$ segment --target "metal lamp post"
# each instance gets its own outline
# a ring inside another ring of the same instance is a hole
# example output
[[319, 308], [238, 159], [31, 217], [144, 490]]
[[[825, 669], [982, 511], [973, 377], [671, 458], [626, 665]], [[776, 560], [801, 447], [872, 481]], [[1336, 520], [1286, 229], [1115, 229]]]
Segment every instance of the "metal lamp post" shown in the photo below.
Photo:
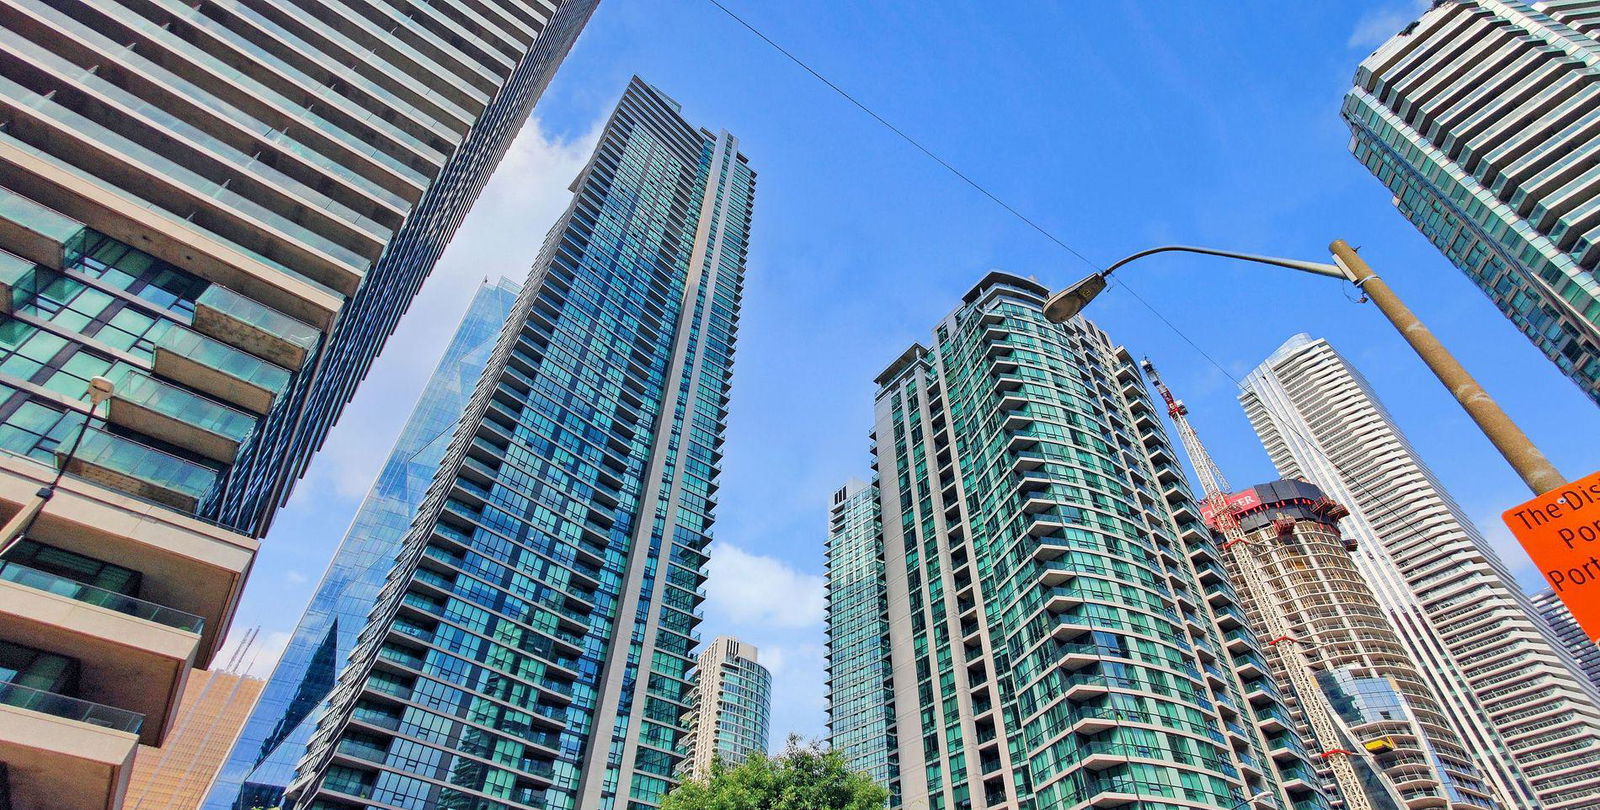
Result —
[[65, 456], [59, 465], [50, 483], [40, 488], [33, 499], [6, 523], [0, 530], [0, 558], [4, 555], [31, 526], [36, 517], [53, 496], [68, 466], [75, 456], [100, 404], [110, 398], [114, 392], [114, 383], [105, 377], [97, 376], [90, 380], [87, 393], [90, 400], [89, 413]]
[[1051, 297], [1043, 310], [1049, 320], [1060, 324], [1077, 314], [1106, 287], [1109, 273], [1142, 257], [1165, 252], [1188, 252], [1232, 258], [1346, 280], [1357, 286], [1372, 300], [1461, 405], [1506, 460], [1536, 495], [1558, 489], [1567, 480], [1396, 294], [1344, 240], [1336, 240], [1329, 245], [1335, 264], [1269, 257], [1191, 246], [1163, 246], [1135, 253], [1079, 281]]

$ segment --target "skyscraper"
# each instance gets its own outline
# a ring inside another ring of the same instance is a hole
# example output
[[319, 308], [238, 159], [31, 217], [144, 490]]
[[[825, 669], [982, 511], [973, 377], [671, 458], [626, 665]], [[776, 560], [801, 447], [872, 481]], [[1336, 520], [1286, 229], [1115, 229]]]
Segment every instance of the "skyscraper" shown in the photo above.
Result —
[[1391, 191], [1397, 208], [1477, 284], [1536, 346], [1593, 398], [1600, 402], [1600, 277], [1600, 183], [1590, 162], [1600, 133], [1600, 89], [1589, 78], [1600, 58], [1600, 6], [1591, 0], [1452, 0], [1438, 3], [1362, 62], [1342, 109], [1352, 133], [1351, 150]]
[[758, 660], [758, 649], [753, 645], [725, 636], [714, 639], [697, 658], [689, 709], [684, 720], [686, 730], [681, 746], [685, 757], [679, 766], [680, 773], [690, 778], [708, 778], [714, 762], [736, 765], [752, 754], [766, 752], [769, 741], [771, 704], [771, 674]]
[[186, 686], [172, 736], [161, 748], [140, 747], [137, 753], [125, 803], [126, 810], [192, 810], [204, 797], [265, 684], [263, 680], [227, 672], [202, 670], [193, 673]]
[[1540, 616], [1555, 633], [1560, 642], [1578, 664], [1580, 670], [1596, 688], [1600, 690], [1600, 645], [1589, 638], [1587, 633], [1577, 623], [1571, 612], [1553, 590], [1547, 589], [1532, 596], [1531, 600]]
[[[192, 4], [125, 0], [7, 3], [0, 11], [0, 519], [7, 519], [0, 592], [1, 760], [15, 805], [103, 810], [121, 799], [135, 742], [162, 742], [191, 668], [208, 666], [231, 620], [261, 536], [591, 13], [595, 1], [467, 3], [282, 0]], [[53, 487], [57, 465], [69, 476]]]
[[877, 486], [853, 480], [832, 495], [825, 552], [826, 580], [828, 740], [830, 747], [841, 754], [852, 769], [865, 773], [890, 791], [890, 807], [899, 806], [899, 744], [897, 740], [888, 611], [878, 490]]
[[312, 739], [289, 795], [303, 808], [330, 810], [376, 803], [480, 808], [648, 808], [675, 782], [698, 616], [752, 206], [754, 176], [732, 135], [699, 129], [683, 118], [677, 103], [636, 78], [630, 83], [574, 187], [574, 201], [547, 238], [384, 588]]
[[1041, 313], [1048, 290], [1032, 281], [996, 271], [983, 278], [936, 328], [932, 346], [913, 345], [879, 375], [874, 432], [902, 801], [907, 808], [1011, 807], [1032, 810], [1110, 806], [1155, 810], [1180, 806], [1326, 808], [1316, 778], [1218, 558], [1220, 553], [1197, 511], [1133, 358], [1087, 321], [1053, 325]]
[[[1239, 591], [1254, 627], [1265, 634], [1264, 612], [1279, 614], [1300, 646], [1337, 721], [1339, 738], [1317, 740], [1315, 731], [1302, 720], [1301, 735], [1322, 750], [1338, 748], [1356, 751], [1381, 779], [1363, 779], [1371, 807], [1384, 807], [1397, 797], [1404, 807], [1449, 807], [1458, 810], [1504, 806], [1482, 780], [1472, 752], [1465, 748], [1351, 559], [1351, 545], [1341, 535], [1336, 522], [1348, 512], [1310, 483], [1285, 479], [1251, 487], [1232, 496], [1241, 528], [1257, 548], [1267, 549], [1259, 557], [1269, 593], [1259, 594], [1245, 588]], [[1287, 683], [1280, 643], [1268, 649], [1268, 659], [1281, 683]], [[1286, 696], [1296, 718], [1305, 717], [1299, 694]], [[1223, 562], [1234, 582], [1241, 582], [1232, 554]], [[1323, 787], [1331, 797], [1339, 792], [1329, 773]]]
[[1600, 699], [1547, 632], [1502, 562], [1408, 443], [1363, 377], [1325, 341], [1301, 334], [1290, 339], [1245, 379], [1239, 400], [1281, 476], [1309, 480], [1351, 511], [1339, 528], [1359, 545], [1352, 557], [1460, 737], [1479, 757], [1487, 778], [1514, 807], [1591, 808], [1600, 791]]
[[519, 287], [508, 280], [480, 286], [377, 477], [363, 501], [253, 711], [205, 804], [208, 810], [247, 810], [278, 805], [310, 738], [320, 711], [365, 622], [452, 437], [453, 429], [470, 400], [516, 298]]

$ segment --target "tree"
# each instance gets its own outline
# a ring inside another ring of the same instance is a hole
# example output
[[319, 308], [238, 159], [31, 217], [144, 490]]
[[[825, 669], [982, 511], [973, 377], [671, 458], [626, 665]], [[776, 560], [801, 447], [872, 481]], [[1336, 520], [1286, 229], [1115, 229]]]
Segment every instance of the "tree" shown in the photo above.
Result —
[[888, 791], [863, 774], [851, 771], [839, 753], [825, 750], [816, 742], [804, 743], [798, 735], [790, 735], [784, 752], [775, 758], [756, 753], [735, 767], [716, 762], [708, 779], [686, 781], [664, 797], [660, 810], [883, 810], [888, 798]]

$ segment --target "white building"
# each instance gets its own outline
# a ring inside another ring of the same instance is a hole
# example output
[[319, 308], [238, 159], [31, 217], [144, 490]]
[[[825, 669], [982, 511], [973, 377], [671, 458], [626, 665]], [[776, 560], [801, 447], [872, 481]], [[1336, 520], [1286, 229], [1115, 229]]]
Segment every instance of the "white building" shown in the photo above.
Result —
[[1324, 340], [1301, 334], [1290, 339], [1245, 379], [1239, 399], [1281, 476], [1311, 480], [1352, 512], [1340, 524], [1345, 535], [1359, 541], [1354, 558], [1467, 745], [1480, 753], [1484, 775], [1502, 792], [1506, 806], [1556, 810], [1600, 807], [1600, 697], [1548, 631], [1501, 561], [1411, 447], [1362, 376]]

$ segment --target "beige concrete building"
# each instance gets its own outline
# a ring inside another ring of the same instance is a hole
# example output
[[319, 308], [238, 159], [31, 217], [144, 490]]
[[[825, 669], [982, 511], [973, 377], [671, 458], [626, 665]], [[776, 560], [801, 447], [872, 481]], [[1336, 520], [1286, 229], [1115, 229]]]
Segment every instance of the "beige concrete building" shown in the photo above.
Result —
[[350, 4], [323, 0], [191, 4], [129, 0], [0, 2], [0, 806], [14, 810], [114, 810], [122, 805], [137, 745], [160, 746], [171, 737], [191, 670], [209, 667], [234, 616], [260, 537], [394, 327], [583, 26], [595, 1]]
[[758, 660], [758, 651], [755, 645], [722, 635], [709, 643], [697, 659], [689, 711], [684, 715], [683, 724], [688, 730], [681, 741], [684, 757], [679, 766], [680, 772], [689, 778], [707, 778], [715, 761], [734, 766], [753, 753], [766, 751], [769, 741], [771, 698], [771, 674]]
[[129, 810], [192, 810], [199, 805], [262, 690], [266, 681], [230, 673], [198, 670], [191, 674], [177, 710], [177, 719], [165, 744], [159, 748], [141, 745], [137, 750], [124, 806]]

